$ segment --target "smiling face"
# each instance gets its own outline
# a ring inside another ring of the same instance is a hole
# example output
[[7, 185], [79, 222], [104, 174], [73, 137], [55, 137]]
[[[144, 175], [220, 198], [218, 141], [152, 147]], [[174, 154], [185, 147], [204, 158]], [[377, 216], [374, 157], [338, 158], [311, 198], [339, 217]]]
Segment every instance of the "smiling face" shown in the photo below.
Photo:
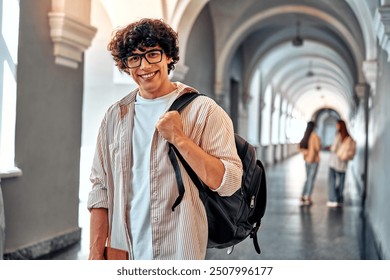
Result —
[[[168, 74], [168, 64], [172, 62], [171, 58], [167, 57], [165, 53], [162, 53], [162, 57], [160, 62], [150, 64], [143, 56], [140, 66], [134, 68], [130, 68], [127, 70], [139, 87], [140, 95], [144, 98], [152, 99], [163, 96], [173, 91], [175, 87], [174, 84], [169, 81]], [[160, 50], [162, 49], [158, 46], [155, 47], [143, 48], [142, 51], [138, 49], [131, 54], [143, 54], [151, 50]]]

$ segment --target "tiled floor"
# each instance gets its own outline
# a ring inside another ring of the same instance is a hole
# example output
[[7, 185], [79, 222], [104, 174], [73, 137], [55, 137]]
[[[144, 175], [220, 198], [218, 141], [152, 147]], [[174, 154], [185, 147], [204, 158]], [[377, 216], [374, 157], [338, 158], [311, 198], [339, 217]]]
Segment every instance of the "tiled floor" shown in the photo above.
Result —
[[[357, 260], [361, 259], [362, 218], [360, 206], [357, 202], [354, 187], [350, 184], [347, 176], [346, 191], [346, 202], [342, 208], [330, 208], [326, 207], [327, 195], [328, 153], [324, 152], [321, 156], [321, 161], [314, 189], [313, 198], [314, 202], [312, 206], [300, 206], [299, 199], [303, 183], [305, 178], [304, 163], [300, 155], [294, 156], [280, 164], [267, 168], [268, 192], [268, 199], [267, 210], [258, 236], [262, 252], [260, 256], [254, 250], [252, 240], [249, 238], [237, 245], [231, 255], [226, 255], [226, 250], [214, 249], [208, 249], [206, 259], [244, 259], [283, 260]], [[82, 242], [62, 252], [44, 258], [46, 259], [86, 259], [88, 252], [88, 212], [85, 207], [85, 202], [81, 198], [80, 207], [80, 225], [83, 229]]]
[[360, 208], [351, 198], [351, 185], [346, 184], [346, 202], [343, 208], [330, 208], [326, 207], [327, 195], [328, 154], [323, 152], [313, 192], [313, 205], [301, 207], [299, 203], [299, 199], [305, 178], [304, 163], [300, 154], [281, 163], [267, 169], [268, 189], [268, 198], [267, 209], [258, 236], [262, 251], [262, 255], [257, 255], [253, 247], [252, 240], [248, 239], [236, 247], [232, 255], [228, 256], [220, 250], [210, 250], [207, 255], [207, 259], [243, 259], [286, 260], [294, 259], [299, 260], [305, 260], [318, 259], [322, 260], [333, 259], [344, 259], [353, 260], [360, 259], [359, 247], [360, 217]]

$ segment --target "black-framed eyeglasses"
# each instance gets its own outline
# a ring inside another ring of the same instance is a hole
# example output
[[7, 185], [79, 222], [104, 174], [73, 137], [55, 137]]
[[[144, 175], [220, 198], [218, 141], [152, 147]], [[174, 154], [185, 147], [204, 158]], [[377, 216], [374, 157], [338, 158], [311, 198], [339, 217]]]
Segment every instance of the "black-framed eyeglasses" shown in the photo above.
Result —
[[153, 49], [140, 54], [133, 54], [127, 57], [122, 59], [122, 61], [127, 68], [135, 68], [140, 67], [141, 63], [143, 57], [149, 64], [154, 64], [158, 63], [162, 61], [162, 58], [163, 50], [155, 49]]

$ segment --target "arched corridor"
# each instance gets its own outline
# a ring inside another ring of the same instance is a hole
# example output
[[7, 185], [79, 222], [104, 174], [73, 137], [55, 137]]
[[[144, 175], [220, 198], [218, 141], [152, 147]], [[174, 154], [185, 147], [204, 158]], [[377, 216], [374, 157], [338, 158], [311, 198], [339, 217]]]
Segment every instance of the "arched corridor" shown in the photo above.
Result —
[[[322, 159], [313, 193], [313, 206], [300, 206], [299, 199], [305, 178], [304, 162], [300, 155], [293, 156], [282, 163], [275, 164], [267, 170], [270, 184], [268, 196], [269, 201], [267, 211], [262, 223], [262, 228], [259, 233], [259, 237], [262, 254], [258, 256], [253, 249], [252, 239], [245, 240], [245, 246], [237, 246], [235, 254], [231, 258], [236, 257], [240, 259], [296, 260], [335, 260], [357, 260], [362, 258], [365, 251], [361, 250], [361, 240], [362, 228], [361, 209], [359, 201], [354, 190], [355, 186], [349, 181], [347, 185], [347, 199], [343, 208], [330, 208], [326, 206], [327, 199], [328, 153], [324, 151], [321, 155]], [[228, 259], [224, 250], [211, 250], [207, 256], [211, 259]]]
[[[107, 49], [107, 44], [114, 29], [144, 17], [161, 18], [178, 31], [180, 44], [180, 60], [169, 79], [193, 86], [216, 101], [232, 118], [235, 131], [255, 146], [258, 157], [266, 164], [269, 192], [267, 211], [259, 235], [263, 253], [257, 256], [249, 239], [237, 246], [230, 257], [220, 250], [208, 250], [207, 259], [390, 259], [390, 220], [386, 214], [390, 209], [389, 173], [386, 168], [390, 150], [387, 145], [390, 139], [390, 95], [390, 61], [389, 32], [390, 0], [342, 0], [338, 1], [316, 0], [277, 0], [273, 1], [245, 0], [145, 0], [135, 6], [130, 1], [114, 0], [40, 0], [38, 5], [32, 1], [0, 0], [2, 36], [0, 42], [2, 62], [0, 96], [0, 255], [7, 259], [87, 259], [89, 211], [85, 207], [90, 188], [89, 175], [99, 125], [108, 107], [137, 87], [129, 76], [118, 72]], [[357, 143], [357, 155], [348, 163], [345, 205], [334, 209], [326, 207], [329, 153], [325, 149], [332, 144], [337, 119], [345, 120], [350, 133]], [[305, 176], [304, 163], [297, 144], [302, 138], [306, 124], [310, 120], [315, 121], [322, 148], [320, 168], [315, 184], [312, 207], [300, 207], [299, 201]]]
[[[248, 238], [234, 248], [233, 253], [229, 256], [226, 249], [209, 249], [206, 258], [210, 260], [252, 260], [256, 259], [265, 260], [345, 260], [378, 259], [378, 254], [370, 236], [370, 232], [365, 228], [360, 199], [352, 179], [347, 178], [346, 189], [346, 198], [343, 208], [328, 208], [326, 204], [327, 200], [328, 152], [322, 152], [318, 176], [315, 184], [313, 198], [313, 206], [300, 206], [299, 198], [305, 178], [304, 162], [300, 154], [267, 168], [267, 178], [269, 182], [268, 197], [268, 207], [258, 235], [262, 253], [259, 255], [255, 252], [252, 239]], [[88, 254], [88, 236], [89, 216], [85, 213], [80, 216], [80, 222], [83, 227], [83, 239], [81, 243], [63, 251], [49, 256], [44, 256], [43, 259], [86, 259]], [[85, 202], [80, 202], [80, 211], [86, 208]]]

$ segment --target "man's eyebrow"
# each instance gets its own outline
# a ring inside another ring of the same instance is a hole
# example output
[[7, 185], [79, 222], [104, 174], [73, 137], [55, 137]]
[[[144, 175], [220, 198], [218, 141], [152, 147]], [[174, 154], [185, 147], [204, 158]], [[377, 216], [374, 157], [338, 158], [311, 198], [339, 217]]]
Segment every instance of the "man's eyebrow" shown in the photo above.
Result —
[[148, 52], [153, 51], [163, 51], [163, 49], [155, 48], [153, 49], [147, 50], [140, 53], [136, 53], [132, 52], [128, 54], [130, 55], [127, 56], [137, 55], [141, 55]]

